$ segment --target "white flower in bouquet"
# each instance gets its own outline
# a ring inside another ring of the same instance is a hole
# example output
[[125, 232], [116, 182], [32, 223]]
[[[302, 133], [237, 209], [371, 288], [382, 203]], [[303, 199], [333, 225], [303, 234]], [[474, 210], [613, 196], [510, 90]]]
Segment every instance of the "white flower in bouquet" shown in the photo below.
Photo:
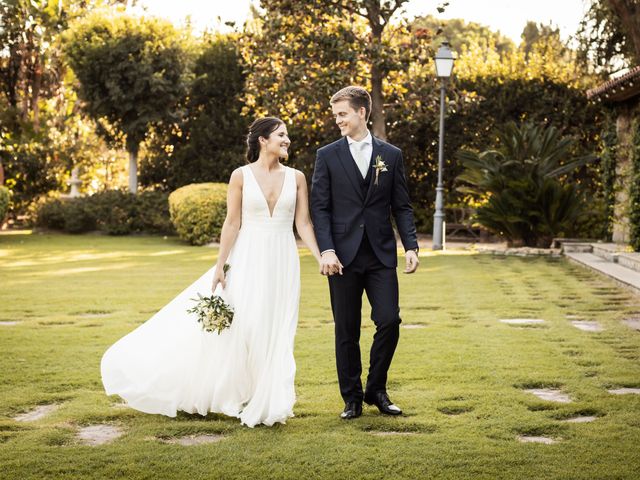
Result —
[[[216, 331], [219, 335], [223, 329], [230, 328], [233, 318], [234, 312], [233, 308], [224, 301], [220, 295], [203, 296], [198, 292], [198, 299], [190, 299], [198, 303], [195, 306], [187, 310], [188, 313], [193, 313], [197, 315], [197, 320], [201, 325], [203, 330], [209, 332]], [[223, 270], [225, 274], [229, 270], [230, 266], [225, 264]]]

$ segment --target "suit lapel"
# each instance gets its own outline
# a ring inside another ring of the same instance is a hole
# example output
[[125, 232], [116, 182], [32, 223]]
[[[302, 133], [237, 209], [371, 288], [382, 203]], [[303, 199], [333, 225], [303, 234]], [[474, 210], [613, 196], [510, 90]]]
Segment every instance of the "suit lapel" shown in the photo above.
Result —
[[338, 149], [338, 154], [340, 162], [345, 171], [345, 172], [351, 183], [361, 200], [364, 200], [360, 184], [360, 180], [356, 177], [357, 170], [350, 164], [355, 164], [355, 160], [353, 158], [349, 149], [347, 138], [343, 136]]
[[[383, 147], [381, 143], [377, 138], [372, 136], [372, 144], [373, 148], [372, 155], [369, 168], [371, 169], [375, 162], [376, 157], [382, 153]], [[367, 193], [364, 202], [366, 204], [372, 194], [374, 189], [375, 175], [375, 171], [371, 171]]]

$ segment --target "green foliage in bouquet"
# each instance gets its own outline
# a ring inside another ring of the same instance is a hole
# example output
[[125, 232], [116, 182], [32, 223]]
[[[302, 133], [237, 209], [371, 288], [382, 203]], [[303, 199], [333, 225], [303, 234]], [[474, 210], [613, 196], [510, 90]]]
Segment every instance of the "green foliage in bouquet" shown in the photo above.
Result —
[[[220, 334], [222, 330], [230, 327], [233, 320], [234, 311], [220, 296], [216, 295], [208, 296], [204, 296], [198, 293], [198, 299], [190, 299], [197, 302], [195, 306], [187, 310], [188, 313], [192, 313], [197, 315], [197, 320], [201, 325], [203, 330], [207, 332], [216, 332]], [[223, 270], [225, 274], [229, 270], [230, 266], [225, 264]]]

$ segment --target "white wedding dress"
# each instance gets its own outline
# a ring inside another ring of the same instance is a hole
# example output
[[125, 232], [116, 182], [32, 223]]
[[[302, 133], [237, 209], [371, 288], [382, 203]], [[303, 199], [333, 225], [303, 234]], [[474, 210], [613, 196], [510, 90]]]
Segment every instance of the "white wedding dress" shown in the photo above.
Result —
[[102, 379], [107, 394], [118, 394], [130, 406], [140, 411], [174, 417], [178, 410], [205, 415], [210, 411], [240, 418], [241, 422], [251, 428], [261, 423], [269, 426], [293, 416], [293, 406], [295, 402], [294, 378], [296, 369], [293, 352], [300, 293], [300, 265], [293, 229], [297, 190], [294, 170], [286, 166], [282, 190], [271, 216], [266, 200], [249, 165], [241, 168], [243, 175], [242, 204], [242, 225], [227, 262], [230, 266], [225, 290], [218, 286], [217, 291], [234, 309], [234, 317], [231, 327], [220, 334], [204, 332], [193, 314], [187, 313], [198, 293], [210, 295], [214, 267], [208, 271], [144, 323], [110, 347], [103, 356], [101, 364]]

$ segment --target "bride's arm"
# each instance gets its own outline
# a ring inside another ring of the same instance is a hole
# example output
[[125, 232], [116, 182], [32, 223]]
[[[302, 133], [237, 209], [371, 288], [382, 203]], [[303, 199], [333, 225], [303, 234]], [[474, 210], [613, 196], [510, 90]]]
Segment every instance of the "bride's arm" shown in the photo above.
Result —
[[225, 286], [225, 277], [223, 269], [232, 248], [235, 242], [241, 225], [242, 195], [243, 177], [240, 169], [235, 169], [231, 175], [229, 182], [227, 196], [227, 210], [226, 217], [221, 230], [220, 245], [216, 269], [213, 279], [212, 291], [216, 289], [217, 284], [221, 282], [223, 289]]
[[302, 240], [309, 249], [316, 260], [320, 262], [321, 258], [309, 212], [308, 193], [307, 185], [305, 177], [303, 173], [296, 170], [297, 197], [295, 215], [295, 225], [298, 233]]

